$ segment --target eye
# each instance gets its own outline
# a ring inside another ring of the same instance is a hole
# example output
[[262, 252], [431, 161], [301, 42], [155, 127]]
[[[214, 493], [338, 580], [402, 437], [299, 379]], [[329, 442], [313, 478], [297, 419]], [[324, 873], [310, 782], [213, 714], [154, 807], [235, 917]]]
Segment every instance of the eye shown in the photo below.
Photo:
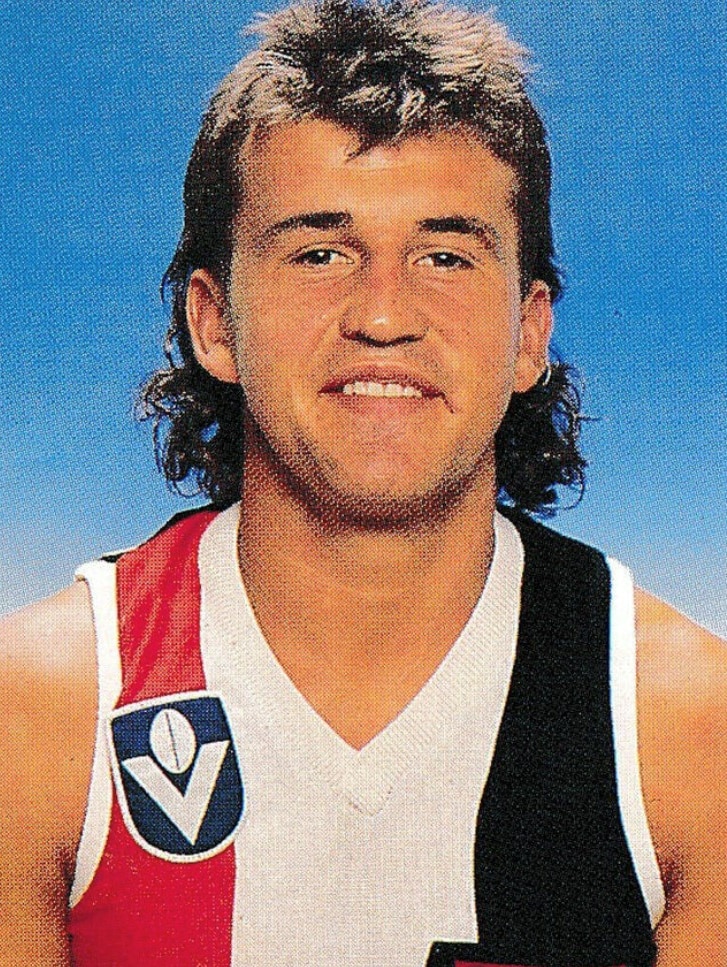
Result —
[[338, 264], [346, 264], [350, 262], [349, 258], [336, 250], [324, 248], [317, 248], [305, 251], [294, 256], [291, 261], [297, 264], [313, 268], [324, 267], [329, 267]]
[[419, 262], [437, 269], [449, 270], [460, 269], [469, 269], [473, 268], [473, 263], [468, 259], [460, 255], [447, 251], [438, 251], [423, 256]]

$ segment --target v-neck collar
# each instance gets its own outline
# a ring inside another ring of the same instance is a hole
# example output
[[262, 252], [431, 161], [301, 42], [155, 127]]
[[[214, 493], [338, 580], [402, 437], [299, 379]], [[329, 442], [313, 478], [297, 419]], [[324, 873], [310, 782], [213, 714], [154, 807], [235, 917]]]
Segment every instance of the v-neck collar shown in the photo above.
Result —
[[484, 590], [458, 638], [430, 678], [401, 712], [360, 750], [348, 745], [307, 701], [284, 670], [261, 632], [241, 578], [237, 553], [238, 504], [216, 516], [200, 543], [199, 563], [202, 592], [202, 649], [229, 659], [228, 687], [234, 700], [257, 705], [265, 729], [280, 754], [294, 757], [314, 770], [358, 811], [373, 816], [383, 807], [398, 779], [414, 759], [435, 745], [443, 725], [478, 701], [478, 689], [490, 692], [499, 711], [491, 726], [497, 729], [514, 661], [523, 557], [522, 546], [514, 526], [497, 513], [495, 520], [495, 550]]

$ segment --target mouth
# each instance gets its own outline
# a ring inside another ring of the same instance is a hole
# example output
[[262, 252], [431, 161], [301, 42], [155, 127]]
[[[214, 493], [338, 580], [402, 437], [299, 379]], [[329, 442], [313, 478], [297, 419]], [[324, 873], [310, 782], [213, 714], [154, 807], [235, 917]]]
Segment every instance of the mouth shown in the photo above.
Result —
[[423, 394], [417, 387], [410, 385], [403, 385], [396, 382], [357, 381], [344, 384], [341, 391], [344, 395], [353, 396], [363, 396], [397, 398], [407, 397], [414, 398], [422, 398]]
[[443, 391], [424, 376], [410, 372], [358, 370], [344, 373], [328, 381], [321, 390], [325, 394], [339, 395], [350, 398], [363, 397], [392, 400], [430, 400], [438, 398], [445, 399]]

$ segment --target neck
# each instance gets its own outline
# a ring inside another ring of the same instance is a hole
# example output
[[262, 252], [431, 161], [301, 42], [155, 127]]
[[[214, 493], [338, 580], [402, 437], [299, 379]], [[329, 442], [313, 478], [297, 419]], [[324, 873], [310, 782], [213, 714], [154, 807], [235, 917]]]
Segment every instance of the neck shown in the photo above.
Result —
[[[482, 474], [454, 504], [450, 513], [410, 529], [328, 526], [293, 493], [288, 483], [273, 472], [259, 452], [247, 452], [245, 479], [251, 483], [243, 492], [239, 546], [240, 565], [247, 592], [268, 643], [297, 687], [338, 732], [353, 745], [363, 744], [398, 713], [427, 680], [453, 644], [473, 610], [486, 580], [494, 544], [494, 475]], [[367, 708], [357, 719], [337, 721], [335, 707], [353, 701]], [[332, 709], [326, 710], [326, 696], [331, 696]]]

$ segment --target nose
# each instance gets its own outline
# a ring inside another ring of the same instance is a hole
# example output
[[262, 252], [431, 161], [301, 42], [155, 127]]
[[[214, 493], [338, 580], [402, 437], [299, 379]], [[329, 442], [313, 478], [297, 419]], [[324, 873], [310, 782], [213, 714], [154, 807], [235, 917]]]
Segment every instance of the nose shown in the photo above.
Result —
[[360, 283], [340, 320], [340, 333], [343, 338], [375, 346], [386, 346], [419, 341], [425, 336], [428, 326], [425, 316], [417, 307], [415, 298], [408, 285], [403, 271], [392, 268], [372, 266], [362, 275]]

